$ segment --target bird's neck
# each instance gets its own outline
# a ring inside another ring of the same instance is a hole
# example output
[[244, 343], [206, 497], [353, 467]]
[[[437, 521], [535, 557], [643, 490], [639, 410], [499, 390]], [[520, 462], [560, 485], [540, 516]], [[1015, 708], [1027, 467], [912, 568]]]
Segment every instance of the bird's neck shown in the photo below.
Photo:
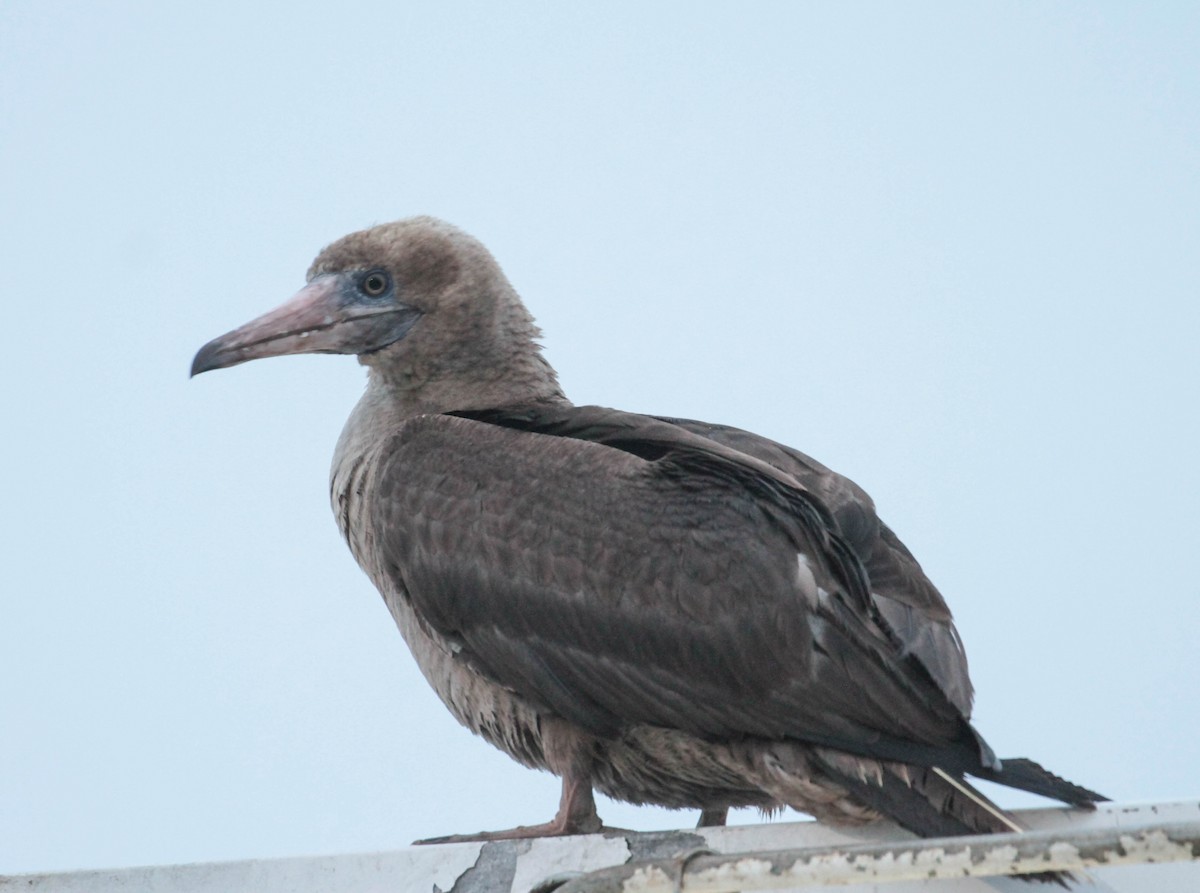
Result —
[[466, 362], [456, 362], [454, 357], [440, 356], [399, 358], [394, 362], [369, 365], [369, 383], [361, 407], [391, 420], [402, 419], [418, 415], [546, 402], [560, 402], [566, 399], [558, 383], [556, 374], [534, 342], [530, 341], [507, 350], [498, 350], [488, 355], [477, 353]]

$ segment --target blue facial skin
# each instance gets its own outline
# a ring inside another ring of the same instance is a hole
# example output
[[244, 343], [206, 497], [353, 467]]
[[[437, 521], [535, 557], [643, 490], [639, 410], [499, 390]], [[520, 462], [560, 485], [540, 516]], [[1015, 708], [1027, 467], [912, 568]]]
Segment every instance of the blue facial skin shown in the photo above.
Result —
[[[351, 352], [359, 354], [373, 353], [403, 338], [422, 315], [421, 311], [399, 302], [395, 282], [385, 270], [373, 269], [365, 271], [330, 274], [338, 279], [338, 303], [346, 318], [354, 318], [354, 307], [369, 308], [377, 312], [355, 318], [355, 324], [361, 337], [361, 348], [351, 351], [328, 350], [323, 352]], [[375, 320], [368, 326], [364, 325], [368, 319]]]

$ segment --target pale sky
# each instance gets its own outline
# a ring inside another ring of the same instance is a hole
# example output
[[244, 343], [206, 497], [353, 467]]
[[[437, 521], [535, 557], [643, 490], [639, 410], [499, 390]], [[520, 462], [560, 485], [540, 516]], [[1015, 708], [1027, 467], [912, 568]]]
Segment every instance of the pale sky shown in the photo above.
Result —
[[[557, 807], [557, 780], [523, 768], [458, 726], [422, 680], [380, 599], [339, 539], [327, 502], [328, 459], [364, 378], [353, 358], [313, 356], [268, 360], [187, 380], [198, 346], [290, 297], [319, 248], [352, 229], [423, 212], [447, 218], [489, 245], [544, 328], [546, 350], [574, 401], [737, 424], [800, 448], [862, 484], [950, 601], [971, 659], [978, 727], [1001, 756], [1030, 756], [1064, 776], [1128, 803], [1200, 797], [1200, 591], [1195, 566], [1200, 536], [1200, 309], [1200, 8], [1195, 4], [274, 3], [7, 2], [0, 6], [0, 238], [5, 281], [1, 459], [7, 472], [0, 624], [0, 873], [390, 849], [420, 837], [546, 821]], [[688, 827], [697, 816], [601, 802], [606, 822], [643, 829]], [[1004, 806], [1038, 801], [997, 790]]]

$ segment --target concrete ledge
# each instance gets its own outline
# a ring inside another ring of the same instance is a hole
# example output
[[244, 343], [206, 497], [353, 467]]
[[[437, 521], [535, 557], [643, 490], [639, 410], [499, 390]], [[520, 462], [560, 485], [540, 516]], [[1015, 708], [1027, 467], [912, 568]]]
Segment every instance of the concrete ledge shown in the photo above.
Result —
[[[822, 847], [832, 851], [865, 844], [898, 843], [915, 839], [908, 833], [883, 825], [845, 832], [809, 821], [677, 831], [415, 847], [390, 852], [136, 868], [0, 877], [0, 893], [91, 893], [98, 890], [135, 890], [150, 893], [233, 893], [240, 890], [261, 893], [368, 893], [527, 893], [550, 879], [569, 880], [575, 890], [584, 884], [580, 874], [648, 860], [677, 860], [681, 870], [667, 886], [689, 889], [681, 858], [702, 851], [724, 854]], [[1017, 812], [1032, 831], [1054, 831], [1064, 839], [1115, 830], [1133, 835], [1154, 828], [1200, 828], [1200, 801], [1139, 805], [1106, 804], [1092, 814], [1054, 808]], [[1136, 893], [1200, 890], [1200, 850], [1174, 851], [1178, 863], [1154, 864], [1167, 851], [1147, 848], [1134, 866], [1092, 868], [1080, 889]], [[851, 889], [951, 893], [1038, 889], [1013, 878], [966, 877], [888, 882], [879, 876], [850, 878]], [[835, 886], [804, 884], [805, 891], [845, 889], [846, 878]], [[752, 889], [744, 876], [735, 882], [742, 889]], [[643, 882], [637, 889], [661, 889]]]

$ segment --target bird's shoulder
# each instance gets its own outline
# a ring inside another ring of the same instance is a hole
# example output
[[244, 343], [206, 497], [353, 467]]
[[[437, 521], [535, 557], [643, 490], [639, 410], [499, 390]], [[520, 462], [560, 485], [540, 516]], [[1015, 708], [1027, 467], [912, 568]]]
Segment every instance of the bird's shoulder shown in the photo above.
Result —
[[[839, 575], [828, 586], [865, 599], [865, 578], [844, 546], [829, 535], [830, 524], [821, 504], [794, 482], [764, 463], [651, 417], [600, 408], [551, 405], [417, 416], [404, 421], [379, 448], [371, 488], [375, 523], [392, 535], [425, 536], [430, 525], [455, 525], [447, 532], [464, 538], [490, 537], [546, 554], [582, 549], [584, 543], [610, 548], [615, 563], [657, 547], [678, 552], [699, 541], [720, 541], [722, 553], [740, 553], [746, 562], [777, 553], [790, 567], [801, 550], [818, 573]], [[677, 575], [705, 565], [702, 554], [676, 568]], [[727, 587], [738, 589], [736, 578]]]

